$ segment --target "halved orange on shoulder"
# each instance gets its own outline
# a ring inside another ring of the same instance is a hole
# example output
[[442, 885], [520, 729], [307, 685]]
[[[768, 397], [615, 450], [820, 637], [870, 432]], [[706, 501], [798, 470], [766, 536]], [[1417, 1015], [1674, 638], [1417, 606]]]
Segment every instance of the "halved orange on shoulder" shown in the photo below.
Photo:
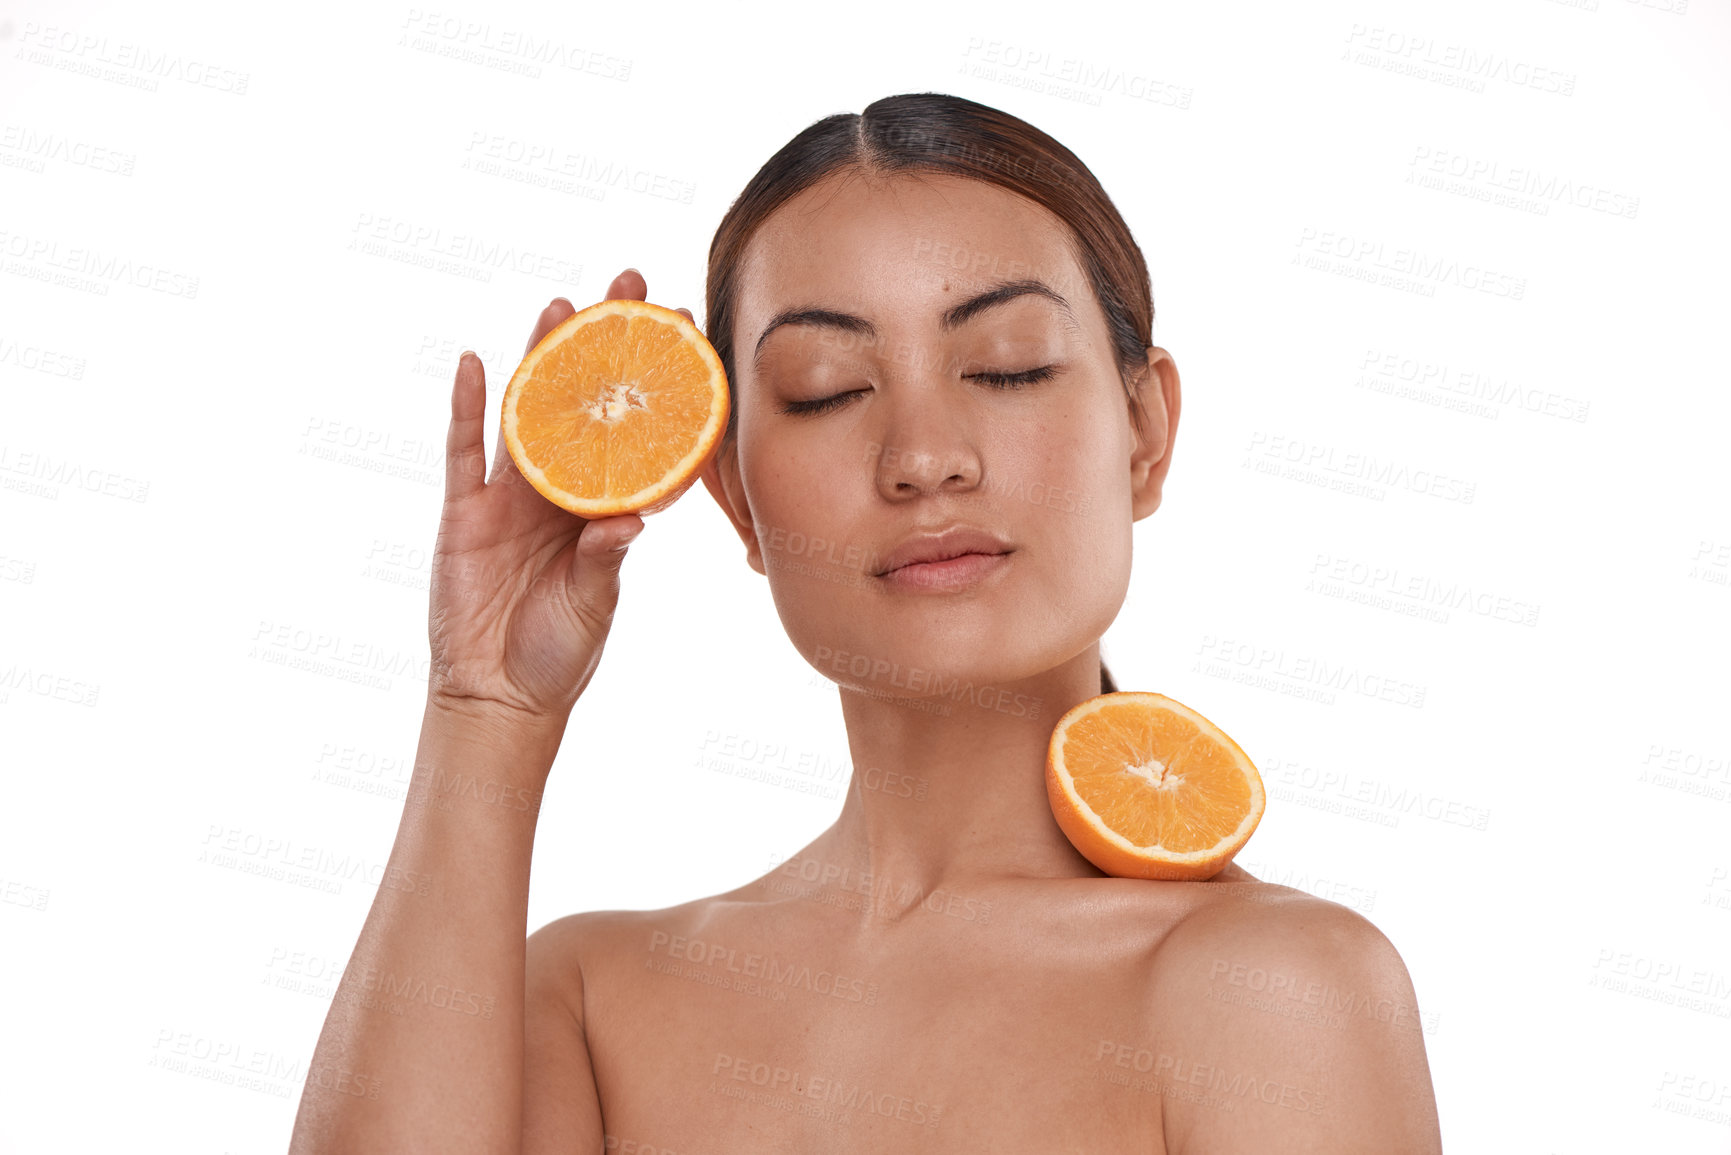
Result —
[[591, 520], [628, 513], [649, 514], [668, 507], [690, 487], [718, 445], [728, 423], [730, 403], [726, 376], [718, 354], [694, 324], [677, 311], [633, 299], [611, 299], [582, 309], [553, 328], [524, 358], [504, 392], [501, 426], [505, 443], [520, 473], [541, 494], [568, 511]]
[[1265, 809], [1265, 793], [1257, 767], [1231, 738], [1201, 714], [1162, 694], [1124, 691], [1095, 696], [1069, 710], [1056, 722], [1049, 745], [1046, 776], [1049, 800], [1059, 826], [1079, 852], [1103, 872], [1118, 877], [1172, 880], [1202, 880], [1216, 875], [1249, 840]]

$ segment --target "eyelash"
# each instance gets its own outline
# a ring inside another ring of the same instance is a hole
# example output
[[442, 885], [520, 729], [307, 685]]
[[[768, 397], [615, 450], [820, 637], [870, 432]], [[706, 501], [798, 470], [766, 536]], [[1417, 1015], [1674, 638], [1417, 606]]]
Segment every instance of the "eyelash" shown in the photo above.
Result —
[[[1003, 373], [987, 371], [968, 375], [969, 379], [979, 380], [999, 389], [1009, 391], [1047, 380], [1056, 374], [1057, 366], [1049, 365], [1015, 373]], [[789, 402], [781, 408], [783, 413], [802, 415], [824, 412], [843, 404], [847, 398], [860, 394], [862, 389], [814, 400]]]

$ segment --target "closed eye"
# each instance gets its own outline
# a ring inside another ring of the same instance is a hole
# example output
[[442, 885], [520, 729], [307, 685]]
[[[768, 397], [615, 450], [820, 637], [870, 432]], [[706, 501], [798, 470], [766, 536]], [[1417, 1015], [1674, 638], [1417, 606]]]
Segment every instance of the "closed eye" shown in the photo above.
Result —
[[1012, 389], [1046, 380], [1054, 375], [1058, 366], [1048, 365], [1043, 367], [1012, 373], [989, 371], [966, 375], [971, 379], [979, 380], [1000, 388]]
[[868, 390], [855, 390], [820, 399], [788, 402], [780, 408], [780, 412], [791, 414], [806, 414], [822, 412], [839, 406], [849, 397], [862, 394]]
[[[1015, 389], [1050, 379], [1058, 371], [1055, 364], [1012, 373], [994, 371], [986, 371], [965, 375], [967, 379], [977, 380], [1000, 389]], [[807, 414], [823, 412], [840, 406], [850, 397], [863, 394], [870, 390], [854, 390], [820, 399], [789, 402], [782, 406], [780, 412], [791, 414]]]

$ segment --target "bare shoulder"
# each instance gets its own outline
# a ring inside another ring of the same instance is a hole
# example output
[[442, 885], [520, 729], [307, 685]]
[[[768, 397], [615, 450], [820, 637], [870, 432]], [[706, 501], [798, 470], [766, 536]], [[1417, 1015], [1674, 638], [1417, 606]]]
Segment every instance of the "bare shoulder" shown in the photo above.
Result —
[[1167, 1148], [1176, 1155], [1211, 1155], [1270, 1149], [1339, 1153], [1440, 1151], [1440, 1133], [1417, 1001], [1407, 969], [1393, 943], [1370, 920], [1345, 906], [1288, 888], [1254, 881], [1223, 883], [1171, 930], [1151, 959], [1150, 1010], [1158, 1043], [1149, 1074], [1162, 1083]]
[[606, 936], [609, 921], [605, 916], [615, 912], [594, 911], [569, 914], [549, 922], [527, 936], [525, 951], [525, 992], [531, 1017], [537, 1012], [573, 1027], [580, 1036], [583, 1028], [585, 987], [583, 972], [586, 959]]
[[524, 1152], [598, 1150], [615, 1145], [604, 1132], [598, 1076], [606, 1069], [602, 1053], [594, 1048], [597, 1032], [605, 1033], [608, 1023], [632, 1016], [630, 960], [658, 936], [690, 921], [709, 899], [660, 910], [598, 910], [570, 914], [543, 925], [527, 937], [525, 955]]
[[1280, 967], [1284, 973], [1315, 970], [1319, 978], [1357, 979], [1380, 984], [1409, 982], [1406, 967], [1394, 945], [1374, 923], [1349, 907], [1290, 887], [1255, 881], [1222, 884], [1192, 908], [1165, 939], [1156, 958], [1156, 966], [1166, 971], [1193, 971], [1197, 963], [1204, 962], [1210, 978], [1231, 973], [1238, 964]]
[[568, 915], [543, 925], [527, 937], [525, 952], [525, 1051], [522, 1150], [527, 1153], [601, 1149], [605, 1139], [585, 995], [585, 968], [593, 965], [596, 950], [617, 930], [616, 912], [600, 911]]
[[581, 990], [581, 966], [585, 954], [617, 932], [620, 915], [634, 912], [604, 911], [584, 911], [566, 915], [545, 924], [527, 936], [526, 961], [531, 985], [539, 978], [563, 986], [573, 983]]
[[595, 910], [572, 913], [548, 922], [528, 936], [526, 958], [531, 983], [540, 978], [581, 992], [581, 970], [585, 963], [599, 964], [607, 957], [660, 929], [686, 922], [707, 899], [679, 906], [650, 910]]
[[662, 908], [593, 910], [574, 913], [550, 921], [528, 936], [526, 958], [529, 984], [558, 991], [572, 1007], [573, 1012], [581, 1018], [584, 972], [598, 976], [626, 959], [641, 968], [642, 956], [659, 951], [675, 937], [687, 937], [714, 923], [720, 913], [736, 905], [731, 894], [713, 895]]

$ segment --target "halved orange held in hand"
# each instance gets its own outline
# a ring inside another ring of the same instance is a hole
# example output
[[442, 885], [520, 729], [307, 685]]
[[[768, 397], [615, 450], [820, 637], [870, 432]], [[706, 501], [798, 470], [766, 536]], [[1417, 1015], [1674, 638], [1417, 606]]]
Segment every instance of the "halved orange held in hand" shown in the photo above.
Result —
[[1141, 692], [1116, 692], [1093, 697], [1066, 712], [1055, 725], [1049, 745], [1046, 779], [1050, 805], [1061, 829], [1080, 853], [1105, 873], [1119, 877], [1174, 880], [1204, 880], [1224, 869], [1251, 837], [1265, 809], [1265, 793], [1259, 773], [1241, 747], [1201, 714], [1161, 694]]
[[504, 391], [501, 432], [522, 477], [550, 501], [584, 518], [595, 519], [628, 513], [649, 514], [668, 507], [691, 486], [718, 445], [728, 422], [730, 403], [724, 368], [714, 349], [693, 323], [674, 310], [632, 299], [612, 299], [582, 309], [552, 329], [523, 360]]

